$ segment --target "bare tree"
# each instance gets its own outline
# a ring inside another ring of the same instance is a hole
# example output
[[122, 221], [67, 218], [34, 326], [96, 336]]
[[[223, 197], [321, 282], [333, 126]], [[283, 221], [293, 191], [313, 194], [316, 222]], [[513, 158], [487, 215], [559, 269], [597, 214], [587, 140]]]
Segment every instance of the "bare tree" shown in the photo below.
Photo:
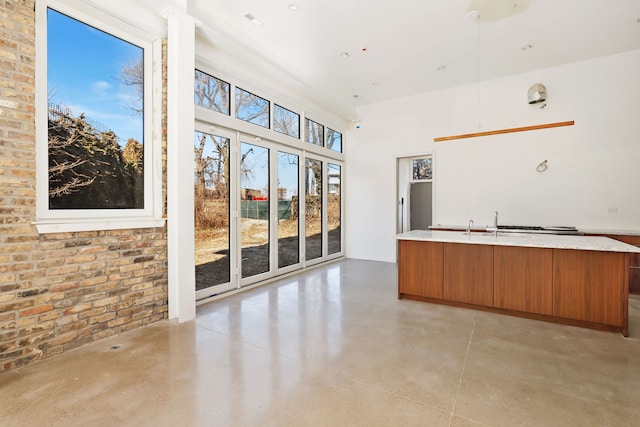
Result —
[[299, 119], [299, 115], [292, 113], [287, 110], [283, 108], [274, 108], [274, 130], [281, 133], [295, 137], [299, 137], [299, 130], [300, 126]]
[[262, 98], [241, 89], [236, 89], [235, 106], [238, 118], [252, 123], [263, 124], [268, 124], [269, 104]]
[[[98, 175], [88, 176], [78, 172], [80, 166], [87, 162], [69, 151], [68, 148], [74, 145], [78, 138], [77, 134], [70, 138], [63, 140], [54, 136], [50, 136], [48, 141], [49, 153], [62, 152], [66, 154], [66, 158], [62, 161], [58, 161], [53, 155], [49, 169], [49, 197], [52, 198], [70, 194], [77, 191], [81, 188], [92, 184]], [[59, 179], [69, 173], [73, 175], [70, 179], [66, 180]]]
[[195, 75], [194, 100], [195, 104], [219, 112], [226, 114], [230, 114], [230, 108], [229, 103], [230, 97], [229, 95], [230, 85], [225, 82], [196, 69]]
[[120, 69], [119, 77], [119, 81], [126, 86], [132, 86], [136, 89], [137, 96], [134, 100], [133, 104], [126, 107], [129, 108], [138, 114], [142, 114], [143, 110], [144, 82], [144, 66], [142, 57], [139, 59], [125, 65]]

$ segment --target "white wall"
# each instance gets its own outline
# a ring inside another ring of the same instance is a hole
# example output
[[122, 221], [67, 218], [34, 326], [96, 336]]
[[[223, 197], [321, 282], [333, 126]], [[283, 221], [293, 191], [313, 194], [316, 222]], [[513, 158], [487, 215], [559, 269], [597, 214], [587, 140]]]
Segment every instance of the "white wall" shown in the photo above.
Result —
[[[352, 128], [347, 134], [346, 203], [346, 248], [348, 257], [387, 261], [395, 261], [396, 187], [396, 158], [434, 152], [434, 171], [435, 223], [463, 225], [473, 218], [476, 224], [492, 224], [494, 210], [500, 211], [500, 224], [569, 225], [592, 230], [640, 230], [640, 78], [640, 50], [568, 65], [364, 106], [359, 109], [360, 129]], [[515, 127], [534, 125], [575, 120], [574, 126], [434, 143], [432, 138]], [[543, 109], [527, 104], [527, 91], [530, 84], [542, 82], [548, 91], [547, 107]], [[542, 173], [536, 172], [536, 165], [548, 159], [548, 170]], [[617, 208], [617, 214], [609, 213], [609, 208]]]

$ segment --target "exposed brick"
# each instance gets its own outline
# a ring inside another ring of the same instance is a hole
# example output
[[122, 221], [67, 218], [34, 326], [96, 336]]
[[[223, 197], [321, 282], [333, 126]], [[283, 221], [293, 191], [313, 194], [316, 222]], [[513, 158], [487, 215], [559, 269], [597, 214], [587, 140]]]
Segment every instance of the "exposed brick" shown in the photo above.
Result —
[[112, 320], [116, 318], [117, 314], [109, 312], [98, 316], [93, 317], [89, 319], [89, 324], [93, 324], [107, 322]]
[[65, 333], [59, 334], [54, 338], [50, 340], [47, 344], [51, 346], [54, 346], [71, 342], [73, 340], [77, 337], [78, 337], [78, 332], [76, 331], [71, 331]]
[[[35, 106], [35, 0], [11, 0], [0, 3], [0, 95], [5, 103], [0, 109], [0, 371], [25, 366], [96, 340], [139, 327], [167, 317], [167, 243], [166, 226], [150, 229], [108, 230], [39, 234], [32, 224], [36, 218], [36, 161], [35, 112], [43, 106]], [[166, 167], [166, 104], [163, 100], [163, 128], [158, 131], [162, 139], [162, 163]], [[166, 174], [162, 173], [163, 210], [166, 214]], [[166, 41], [164, 41], [162, 71], [166, 80]], [[166, 95], [166, 84], [162, 92]]]
[[116, 303], [120, 300], [119, 296], [115, 296], [111, 297], [105, 298], [98, 300], [97, 299], [94, 303], [94, 307], [101, 307]]
[[117, 304], [110, 306], [109, 309], [111, 311], [121, 312], [125, 309], [129, 308], [133, 305], [133, 301], [124, 301]]
[[15, 299], [17, 295], [14, 293], [7, 293], [3, 294], [0, 294], [0, 303], [2, 303], [10, 301]]
[[93, 286], [99, 284], [101, 284], [107, 282], [107, 277], [105, 276], [101, 276], [99, 277], [94, 277], [85, 279], [81, 281], [80, 286], [84, 287], [87, 286]]
[[93, 334], [92, 336], [93, 340], [98, 340], [106, 338], [112, 336], [116, 334], [116, 330], [114, 329], [104, 329], [106, 330], [99, 331]]
[[84, 321], [80, 321], [61, 326], [58, 329], [58, 333], [65, 333], [71, 331], [77, 330], [81, 330], [87, 327], [88, 325], [88, 321], [86, 320], [82, 320]]
[[65, 310], [64, 311], [64, 315], [66, 316], [72, 314], [78, 313], [89, 310], [94, 306], [90, 303], [83, 303], [81, 304], [76, 304], [72, 306]]
[[76, 288], [80, 285], [79, 284], [78, 282], [66, 282], [62, 283], [56, 284], [50, 287], [50, 291], [53, 292], [63, 292], [67, 290]]
[[103, 308], [98, 308], [87, 311], [86, 311], [79, 313], [79, 315], [81, 319], [85, 319], [97, 316], [102, 314], [106, 312], [108, 309], [107, 307], [101, 307]]
[[12, 303], [0, 305], [0, 312], [16, 311], [22, 309], [29, 307], [32, 307], [33, 305], [34, 304], [32, 300], [25, 300], [21, 301], [17, 301]]
[[77, 314], [72, 314], [74, 315], [70, 315], [62, 317], [56, 320], [56, 322], [55, 322], [57, 326], [62, 326], [70, 324], [78, 321], [79, 317]]
[[24, 310], [20, 311], [20, 316], [30, 316], [36, 314], [43, 313], [48, 311], [53, 310], [53, 305], [49, 303], [50, 304], [46, 304], [34, 307]]
[[55, 335], [54, 331], [47, 331], [49, 332], [44, 332], [21, 339], [17, 342], [20, 347], [28, 346], [39, 343], [47, 340]]
[[29, 322], [23, 321], [28, 319], [20, 319], [17, 324], [19, 336], [24, 336], [32, 334], [38, 332], [54, 329], [56, 323], [52, 321], [46, 322], [36, 322], [37, 319], [33, 318], [33, 322]]
[[49, 289], [45, 288], [39, 288], [35, 289], [31, 289], [24, 291], [22, 291], [18, 292], [18, 296], [21, 297], [27, 297], [34, 296], [40, 294], [45, 293], [49, 291]]

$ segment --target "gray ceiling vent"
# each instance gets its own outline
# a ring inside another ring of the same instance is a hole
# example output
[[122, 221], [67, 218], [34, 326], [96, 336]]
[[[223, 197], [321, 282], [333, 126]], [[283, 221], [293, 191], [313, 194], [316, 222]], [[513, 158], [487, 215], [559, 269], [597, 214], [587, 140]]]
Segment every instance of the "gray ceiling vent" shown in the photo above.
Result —
[[534, 104], [539, 103], [545, 101], [547, 96], [546, 89], [544, 85], [540, 83], [536, 83], [531, 86], [528, 91], [528, 104]]

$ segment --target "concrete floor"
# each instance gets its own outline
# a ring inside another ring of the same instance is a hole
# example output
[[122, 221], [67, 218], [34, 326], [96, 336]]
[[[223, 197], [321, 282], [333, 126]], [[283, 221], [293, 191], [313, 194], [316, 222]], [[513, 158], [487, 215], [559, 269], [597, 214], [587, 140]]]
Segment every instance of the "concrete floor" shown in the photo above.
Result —
[[395, 264], [349, 260], [330, 264], [275, 283], [199, 307], [197, 321], [179, 325], [168, 321], [89, 345], [30, 367], [0, 374], [0, 425], [5, 426], [503, 426], [636, 426], [640, 424], [640, 297], [631, 296], [631, 337], [470, 310], [397, 299]]

